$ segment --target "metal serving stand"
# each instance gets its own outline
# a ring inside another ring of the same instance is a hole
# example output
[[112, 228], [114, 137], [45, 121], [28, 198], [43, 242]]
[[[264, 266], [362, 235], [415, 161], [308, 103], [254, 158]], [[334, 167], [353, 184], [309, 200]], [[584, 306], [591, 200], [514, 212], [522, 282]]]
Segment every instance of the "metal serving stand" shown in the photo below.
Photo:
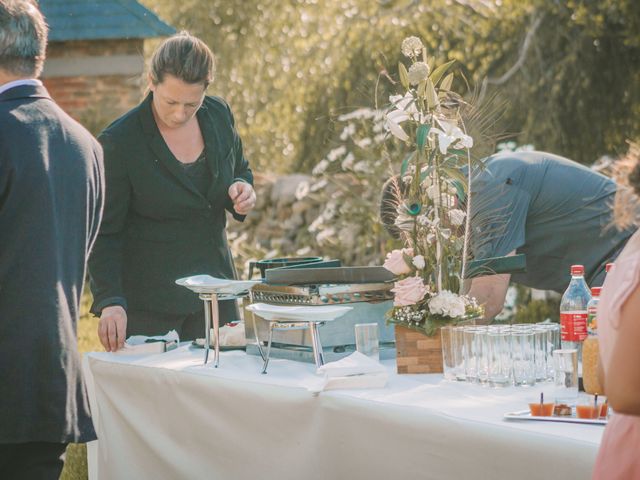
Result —
[[176, 280], [176, 284], [183, 286], [195, 292], [204, 303], [205, 331], [204, 354], [204, 366], [208, 363], [210, 347], [210, 333], [213, 323], [214, 342], [214, 367], [218, 369], [219, 363], [220, 344], [219, 327], [220, 327], [218, 301], [223, 300], [236, 300], [247, 296], [253, 286], [260, 283], [260, 281], [241, 281], [211, 277], [207, 275], [199, 275]]
[[352, 310], [335, 320], [310, 328], [307, 320], [305, 327], [294, 327], [278, 320], [269, 321], [246, 309], [245, 314], [245, 333], [247, 340], [247, 353], [261, 356], [263, 360], [267, 358], [283, 358], [297, 361], [312, 362], [319, 366], [320, 362], [337, 360], [351, 354], [355, 349], [354, 325], [358, 323], [378, 323], [381, 358], [395, 358], [395, 347], [393, 327], [386, 324], [385, 314], [392, 306], [393, 274], [381, 267], [353, 267], [311, 268], [304, 267], [271, 269], [266, 271], [266, 281], [253, 287], [250, 293], [250, 302], [282, 306], [309, 306], [338, 305], [351, 306]]

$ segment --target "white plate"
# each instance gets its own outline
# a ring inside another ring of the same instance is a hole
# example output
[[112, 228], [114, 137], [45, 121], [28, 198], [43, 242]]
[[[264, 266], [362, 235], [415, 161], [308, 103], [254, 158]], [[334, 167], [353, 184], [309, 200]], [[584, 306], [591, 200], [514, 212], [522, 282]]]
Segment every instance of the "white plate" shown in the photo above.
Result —
[[236, 295], [248, 291], [256, 284], [262, 282], [259, 280], [238, 280], [218, 278], [207, 275], [197, 275], [179, 279], [174, 282], [181, 286], [183, 286], [197, 293], [213, 293], [231, 295]]
[[532, 416], [529, 410], [524, 411], [506, 413], [504, 416], [505, 419], [510, 420], [540, 421], [564, 423], [573, 423], [597, 425], [607, 425], [607, 419], [584, 419], [573, 416]]
[[283, 306], [260, 303], [250, 304], [247, 308], [258, 316], [267, 320], [278, 321], [293, 321], [297, 322], [330, 321], [335, 320], [354, 308], [350, 306], [338, 305], [304, 306]]

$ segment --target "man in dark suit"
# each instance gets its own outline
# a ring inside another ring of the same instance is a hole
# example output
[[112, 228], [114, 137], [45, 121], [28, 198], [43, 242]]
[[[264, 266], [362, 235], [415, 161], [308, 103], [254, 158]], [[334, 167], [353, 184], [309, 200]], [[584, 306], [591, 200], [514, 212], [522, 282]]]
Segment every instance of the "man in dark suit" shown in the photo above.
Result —
[[38, 79], [45, 57], [47, 29], [44, 19], [32, 0], [0, 0], [0, 380], [0, 477], [5, 478], [35, 479], [58, 478], [62, 469], [65, 449], [68, 442], [86, 442], [96, 438], [89, 411], [89, 405], [77, 347], [77, 321], [88, 253], [97, 235], [103, 204], [104, 184], [101, 147], [86, 130], [57, 107]]

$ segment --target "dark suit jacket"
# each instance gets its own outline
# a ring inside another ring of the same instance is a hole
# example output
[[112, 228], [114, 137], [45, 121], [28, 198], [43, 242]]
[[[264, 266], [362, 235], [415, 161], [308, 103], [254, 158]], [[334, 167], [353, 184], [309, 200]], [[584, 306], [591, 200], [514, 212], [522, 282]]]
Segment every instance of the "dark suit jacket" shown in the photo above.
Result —
[[104, 184], [101, 147], [89, 133], [56, 105], [43, 87], [17, 86], [0, 95], [0, 443], [15, 443], [39, 441], [62, 443], [95, 440], [77, 346], [77, 319], [86, 266], [86, 257], [96, 237], [102, 208]]
[[204, 138], [206, 158], [213, 180], [206, 196], [199, 193], [167, 146], [155, 122], [151, 107], [152, 93], [141, 104], [111, 124], [99, 137], [105, 151], [106, 195], [105, 212], [98, 239], [89, 262], [91, 286], [94, 297], [93, 312], [98, 315], [105, 306], [119, 304], [128, 309], [180, 314], [192, 313], [202, 309], [202, 303], [196, 294], [175, 284], [176, 279], [190, 275], [205, 274], [234, 279], [234, 270], [225, 232], [226, 221], [225, 208], [239, 220], [245, 218], [234, 213], [227, 191], [230, 185], [238, 179], [252, 183], [253, 177], [247, 161], [243, 156], [242, 143], [234, 127], [234, 120], [228, 105], [218, 97], [207, 97], [196, 115]]

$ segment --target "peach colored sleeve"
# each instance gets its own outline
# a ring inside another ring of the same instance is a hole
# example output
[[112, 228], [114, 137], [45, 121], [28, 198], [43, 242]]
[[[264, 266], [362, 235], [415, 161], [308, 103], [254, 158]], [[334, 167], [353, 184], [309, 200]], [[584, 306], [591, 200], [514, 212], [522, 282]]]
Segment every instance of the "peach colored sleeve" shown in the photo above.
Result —
[[625, 260], [624, 263], [618, 264], [614, 267], [616, 271], [612, 277], [611, 282], [605, 282], [605, 288], [612, 290], [609, 304], [611, 310], [608, 315], [611, 320], [611, 326], [615, 329], [619, 328], [620, 318], [620, 311], [622, 307], [631, 294], [640, 286], [640, 252]]

